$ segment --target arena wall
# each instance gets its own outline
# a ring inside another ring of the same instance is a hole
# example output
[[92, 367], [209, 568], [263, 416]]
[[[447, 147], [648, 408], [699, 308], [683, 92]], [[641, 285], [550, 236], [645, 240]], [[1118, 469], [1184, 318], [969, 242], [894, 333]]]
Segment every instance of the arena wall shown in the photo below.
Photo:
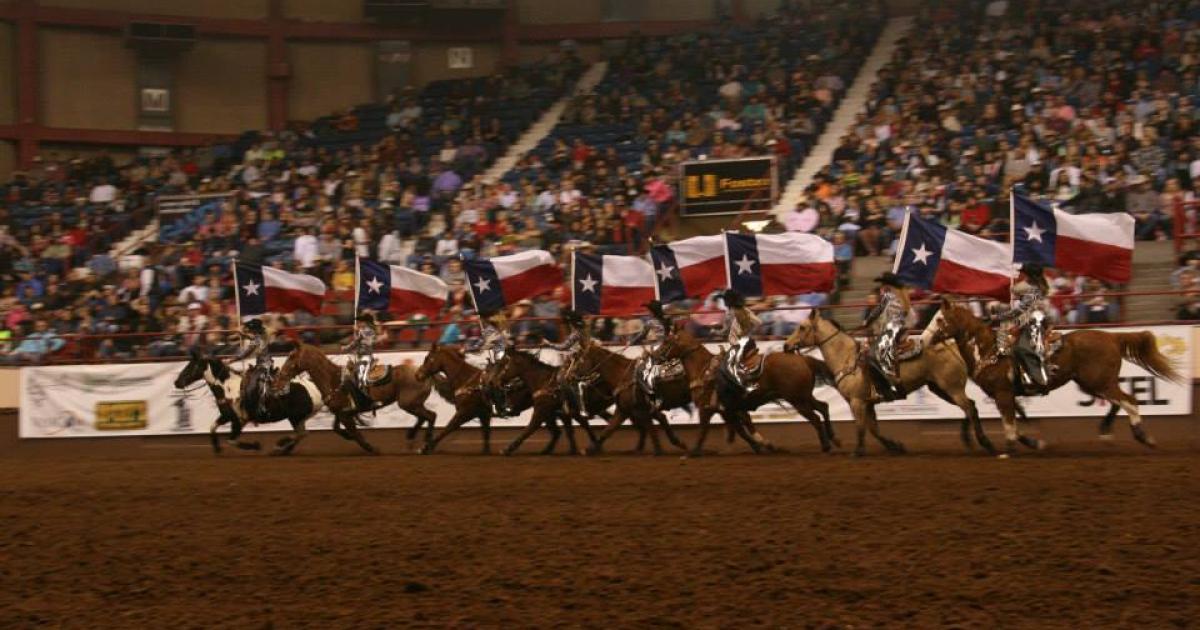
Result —
[[16, 169], [17, 162], [16, 147], [14, 143], [10, 141], [0, 141], [0, 176], [10, 173]]
[[353, 22], [363, 21], [363, 3], [355, 1], [335, 2], [328, 0], [283, 0], [283, 12], [286, 17], [295, 19], [316, 21]]
[[[501, 48], [499, 44], [474, 42], [458, 42], [440, 43], [428, 42], [413, 48], [412, 77], [414, 85], [421, 86], [438, 79], [457, 79], [492, 75], [500, 71]], [[450, 69], [448, 62], [448, 50], [455, 47], [468, 47], [473, 49], [473, 67], [464, 69]]]
[[42, 123], [55, 127], [106, 129], [136, 129], [134, 77], [136, 73], [135, 53], [125, 46], [120, 34], [45, 28], [38, 31], [39, 46]]
[[[532, 63], [540, 61], [559, 48], [558, 43], [548, 44], [523, 44], [518, 49], [518, 62], [523, 63]], [[605, 57], [603, 47], [598, 43], [581, 42], [576, 45], [577, 54], [585, 63], [593, 63], [601, 60]]]
[[345, 107], [374, 100], [373, 50], [371, 44], [355, 43], [293, 42], [288, 45], [288, 55], [292, 70], [289, 94], [289, 115], [291, 119], [306, 120], [326, 115]]
[[[16, 81], [15, 33], [11, 24], [0, 21], [0, 124], [7, 124], [15, 122], [16, 116], [16, 98], [17, 94]], [[6, 173], [3, 163], [0, 163], [0, 173]]]
[[[217, 17], [248, 19], [265, 18], [268, 14], [269, 0], [204, 0], [200, 2], [164, 2], [160, 0], [37, 0], [42, 5], [71, 8], [182, 16]], [[325, 4], [361, 4], [361, 2], [340, 2], [325, 0]]]
[[554, 24], [592, 22], [597, 22], [604, 19], [603, 4], [605, 0], [576, 0], [572, 2], [562, 2], [558, 0], [518, 0], [517, 9], [520, 22], [527, 24]]
[[641, 2], [641, 18], [648, 21], [691, 20], [710, 20], [716, 18], [716, 2], [710, 1], [682, 0], [657, 0], [653, 2]]
[[236, 134], [249, 129], [267, 128], [266, 45], [263, 41], [201, 39], [192, 49], [181, 55], [176, 66], [175, 87], [176, 129], [185, 132]]

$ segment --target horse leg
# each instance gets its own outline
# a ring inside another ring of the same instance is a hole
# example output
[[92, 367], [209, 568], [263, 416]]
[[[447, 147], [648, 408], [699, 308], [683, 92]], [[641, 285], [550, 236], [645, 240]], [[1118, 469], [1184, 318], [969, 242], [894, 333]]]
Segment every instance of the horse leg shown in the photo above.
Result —
[[508, 445], [503, 449], [502, 454], [506, 456], [510, 456], [518, 450], [523, 442], [527, 440], [537, 430], [544, 420], [544, 413], [536, 404], [534, 410], [529, 422], [523, 431]]
[[712, 416], [714, 411], [707, 408], [699, 407], [699, 434], [695, 445], [689, 455], [695, 457], [703, 455], [703, 449], [711, 423]]
[[1128, 414], [1132, 434], [1137, 441], [1148, 447], [1153, 448], [1157, 446], [1156, 440], [1146, 432], [1142, 424], [1142, 420], [1136, 399], [1124, 392], [1114, 381], [1100, 396], [1109, 402], [1117, 405]]
[[879, 424], [874, 404], [870, 404], [867, 408], [867, 426], [873, 437], [883, 445], [888, 452], [895, 454], [903, 454], [907, 451], [901, 442], [884, 436], [879, 430]]
[[[971, 432], [971, 419], [968, 413], [960, 423], [960, 439], [965, 450], [969, 452], [973, 451], [974, 447]], [[956, 406], [960, 406], [958, 402], [933, 381], [926, 383], [927, 388], [938, 397], [951, 404]]]
[[822, 418], [815, 413], [812, 405], [808, 401], [802, 400], [789, 401], [793, 406], [813, 427], [819, 440], [822, 452], [827, 453], [831, 451], [832, 446], [824, 428]]
[[954, 404], [964, 411], [966, 419], [969, 421], [974, 430], [975, 439], [982, 448], [990, 455], [997, 455], [996, 449], [984, 430], [979, 412], [974, 402], [966, 394], [965, 389], [961, 389], [953, 395]]
[[558, 419], [552, 415], [544, 421], [544, 426], [550, 434], [550, 438], [545, 447], [540, 451], [540, 455], [550, 455], [554, 453], [558, 442], [564, 431], [559, 426]]
[[231, 432], [227, 440], [241, 450], [250, 450], [257, 451], [261, 450], [261, 446], [258, 441], [248, 442], [243, 442], [240, 436], [244, 431], [246, 425], [239, 419], [235, 418], [231, 424]]
[[653, 419], [663, 431], [669, 441], [673, 446], [681, 451], [687, 452], [687, 446], [678, 436], [673, 429], [665, 413], [660, 410], [655, 412]]
[[[418, 454], [432, 454], [440, 442], [457, 430], [470, 419], [476, 417], [471, 405], [456, 406], [455, 414], [440, 433], [436, 434], [432, 440], [428, 441], [418, 449]], [[489, 433], [486, 429], [484, 433], [485, 443], [486, 445]], [[482, 420], [485, 414], [479, 416]]]
[[755, 454], [761, 454], [763, 447], [759, 442], [755, 435], [752, 434], [749, 426], [750, 420], [748, 414], [738, 411], [722, 410], [721, 414], [726, 424], [728, 435], [739, 437], [749, 445]]
[[[586, 435], [589, 441], [589, 449], [597, 444], [597, 436], [590, 424], [590, 418], [586, 417], [579, 417], [578, 422], [580, 427]], [[601, 412], [597, 415], [605, 421], [610, 420], [611, 416], [606, 410]]]
[[358, 426], [355, 414], [351, 414], [345, 419], [349, 422], [344, 421], [343, 424], [346, 428], [349, 436], [354, 441], [366, 452], [373, 455], [379, 454], [377, 450], [366, 440]]
[[563, 416], [560, 417], [563, 427], [563, 431], [567, 439], [568, 445], [568, 455], [579, 455], [579, 449], [575, 437], [573, 425], [574, 423], [571, 416]]
[[1099, 439], [1104, 440], [1110, 440], [1113, 438], [1112, 429], [1115, 419], [1120, 408], [1115, 404], [1110, 404], [1110, 408], [1100, 423], [1099, 428]]
[[411, 451], [411, 444], [416, 438], [422, 425], [425, 427], [425, 435], [424, 443], [429, 444], [432, 440], [434, 432], [434, 427], [437, 415], [422, 404], [415, 404], [404, 410], [417, 418], [416, 423], [407, 432], [406, 437], [410, 444]]
[[491, 455], [492, 452], [490, 440], [491, 434], [491, 417], [487, 413], [479, 417], [482, 434], [482, 455]]
[[222, 450], [219, 434], [217, 432], [218, 428], [224, 424], [219, 416], [210, 426], [210, 441], [214, 454], [221, 454]]
[[307, 435], [307, 431], [303, 419], [298, 422], [293, 422], [293, 435], [280, 441], [276, 447], [270, 455], [281, 456], [291, 455], [294, 450]]
[[608, 421], [607, 424], [587, 451], [588, 455], [595, 455], [602, 452], [604, 444], [626, 418], [626, 412], [619, 403], [615, 412]]
[[831, 444], [840, 449], [842, 445], [836, 434], [831, 419], [828, 403], [814, 397], [810, 401], [811, 405], [822, 418], [826, 434]]

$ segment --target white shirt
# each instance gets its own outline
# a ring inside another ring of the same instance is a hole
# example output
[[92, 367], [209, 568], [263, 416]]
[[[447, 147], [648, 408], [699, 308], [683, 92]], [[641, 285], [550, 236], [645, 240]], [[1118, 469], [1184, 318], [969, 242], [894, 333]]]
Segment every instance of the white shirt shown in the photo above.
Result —
[[354, 228], [352, 234], [355, 245], [355, 251], [358, 256], [363, 257], [369, 257], [370, 253], [369, 248], [369, 236], [365, 228], [360, 226]]
[[435, 249], [435, 256], [451, 257], [457, 255], [459, 251], [459, 245], [457, 239], [439, 239], [436, 244]]
[[318, 241], [315, 236], [306, 234], [299, 237], [294, 241], [293, 256], [301, 268], [309, 268], [315, 266], [319, 256]]
[[390, 264], [402, 264], [404, 261], [404, 256], [402, 248], [402, 242], [397, 232], [393, 232], [385, 235], [380, 241], [378, 255], [381, 260]]
[[209, 289], [206, 285], [189, 285], [180, 291], [179, 301], [184, 304], [189, 304], [193, 302], [199, 302], [203, 303], [207, 301]]
[[90, 193], [89, 198], [90, 202], [100, 204], [106, 204], [111, 202], [115, 199], [117, 191], [116, 187], [111, 184], [105, 183], [93, 187]]

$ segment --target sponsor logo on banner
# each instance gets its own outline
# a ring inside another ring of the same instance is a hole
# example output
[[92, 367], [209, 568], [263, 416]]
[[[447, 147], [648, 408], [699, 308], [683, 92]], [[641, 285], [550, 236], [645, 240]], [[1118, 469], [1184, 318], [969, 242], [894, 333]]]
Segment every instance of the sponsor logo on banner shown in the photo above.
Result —
[[95, 412], [95, 429], [103, 431], [128, 430], [146, 429], [148, 420], [148, 413], [146, 400], [138, 401], [108, 401], [96, 403]]

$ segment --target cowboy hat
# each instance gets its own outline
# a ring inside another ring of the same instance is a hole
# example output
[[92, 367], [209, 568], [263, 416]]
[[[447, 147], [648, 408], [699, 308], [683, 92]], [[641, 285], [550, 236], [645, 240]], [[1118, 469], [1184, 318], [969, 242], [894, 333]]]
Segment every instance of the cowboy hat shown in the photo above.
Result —
[[652, 300], [644, 304], [648, 311], [656, 317], [661, 318], [666, 316], [662, 302], [656, 299], [657, 300]]
[[745, 299], [739, 292], [731, 288], [725, 290], [722, 294], [722, 298], [726, 305], [727, 306], [733, 308], [745, 306]]
[[885, 271], [874, 279], [874, 282], [887, 286], [902, 288], [906, 286], [905, 281], [893, 272]]
[[260, 319], [252, 319], [243, 323], [243, 328], [249, 332], [258, 334], [265, 333], [265, 327], [263, 323]]

